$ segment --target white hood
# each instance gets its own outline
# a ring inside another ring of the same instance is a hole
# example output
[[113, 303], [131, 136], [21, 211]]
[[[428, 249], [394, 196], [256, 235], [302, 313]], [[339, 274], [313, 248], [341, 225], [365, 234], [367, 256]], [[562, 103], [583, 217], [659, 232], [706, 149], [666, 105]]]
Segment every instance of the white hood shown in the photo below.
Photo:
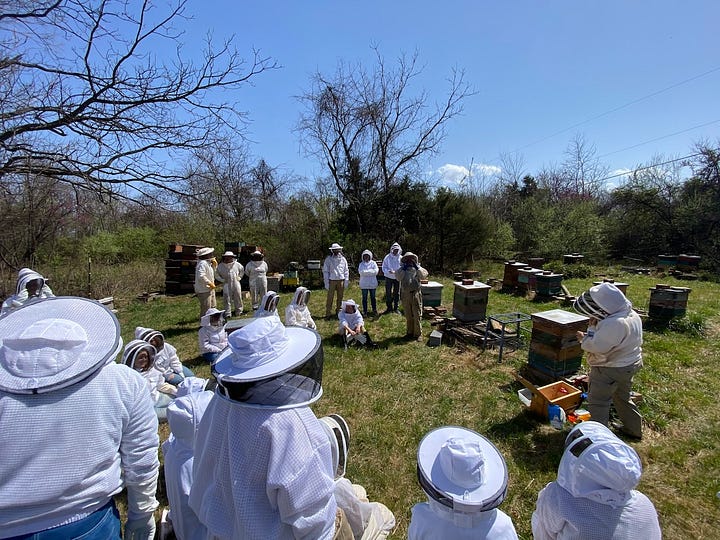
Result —
[[638, 485], [642, 472], [641, 462], [635, 450], [622, 441], [603, 425], [596, 422], [582, 422], [572, 430], [566, 440], [566, 447], [559, 466], [557, 483], [576, 497], [586, 498], [614, 507], [623, 506], [631, 496], [631, 491]]
[[16, 294], [20, 294], [27, 289], [26, 288], [27, 283], [33, 280], [38, 279], [42, 280], [42, 285], [38, 288], [38, 292], [40, 292], [46, 281], [44, 277], [40, 274], [33, 270], [29, 268], [22, 268], [18, 273], [17, 283], [16, 290]]
[[203, 415], [214, 394], [212, 391], [201, 391], [199, 392], [191, 392], [186, 395], [175, 398], [168, 407], [167, 412], [167, 418], [170, 429], [176, 441], [192, 449], [194, 444], [196, 434]]

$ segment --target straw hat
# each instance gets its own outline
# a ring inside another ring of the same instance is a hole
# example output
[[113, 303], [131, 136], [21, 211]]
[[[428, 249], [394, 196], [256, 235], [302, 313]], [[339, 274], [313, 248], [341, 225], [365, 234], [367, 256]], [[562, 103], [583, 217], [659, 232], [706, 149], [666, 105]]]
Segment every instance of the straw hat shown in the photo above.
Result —
[[203, 257], [213, 253], [214, 252], [214, 248], [210, 247], [204, 247], [199, 249], [198, 249], [196, 253], [198, 257]]
[[329, 250], [333, 251], [334, 250], [342, 250], [343, 248], [343, 246], [342, 246], [337, 243], [333, 243], [330, 247]]
[[506, 463], [499, 451], [488, 439], [469, 429], [453, 426], [445, 426], [429, 432], [422, 440], [418, 449], [418, 477], [421, 487], [430, 498], [453, 510], [468, 513], [473, 513], [491, 510], [500, 505], [506, 496], [508, 477]]
[[213, 364], [212, 369], [225, 396], [235, 401], [252, 406], [284, 408], [307, 405], [319, 399], [322, 393], [321, 385], [323, 358], [320, 336], [315, 331], [301, 327], [285, 327], [278, 317], [260, 317], [228, 335], [228, 345]]
[[105, 306], [93, 300], [76, 297], [54, 297], [20, 307], [0, 319], [0, 389], [13, 394], [27, 394], [44, 393], [66, 387], [86, 378], [113, 361], [122, 347], [122, 342], [118, 320]]
[[228, 257], [237, 258], [237, 256], [231, 251], [227, 251], [223, 253], [222, 257]]
[[408, 251], [401, 257], [401, 261], [402, 263], [406, 263], [413, 262], [417, 264], [418, 262], [418, 256], [413, 253]]

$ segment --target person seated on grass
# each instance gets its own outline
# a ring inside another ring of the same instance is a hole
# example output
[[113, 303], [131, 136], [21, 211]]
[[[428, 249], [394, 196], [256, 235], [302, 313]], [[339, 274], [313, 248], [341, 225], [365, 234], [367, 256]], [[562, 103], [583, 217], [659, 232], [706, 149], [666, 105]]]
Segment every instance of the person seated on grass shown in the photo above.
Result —
[[338, 315], [339, 321], [338, 333], [342, 336], [345, 344], [348, 345], [354, 342], [365, 344], [368, 339], [367, 333], [364, 326], [364, 320], [354, 300], [349, 299], [342, 302], [340, 311]]
[[[334, 423], [328, 425], [318, 419], [309, 406], [322, 396], [323, 349], [319, 334], [306, 328], [294, 326], [285, 327], [277, 317], [260, 317], [229, 335], [229, 344], [212, 367], [218, 385], [201, 421], [194, 448], [193, 481], [189, 500], [190, 506], [208, 530], [207, 537], [222, 540], [238, 539], [303, 538], [322, 540], [355, 538], [350, 524], [336, 497], [335, 480], [341, 465], [338, 443], [332, 444], [340, 436]], [[382, 515], [378, 520], [385, 529], [391, 528], [395, 522]], [[335, 419], [340, 431], [343, 426]]]
[[145, 382], [138, 373], [114, 362], [122, 346], [119, 322], [112, 312], [94, 300], [72, 297], [57, 297], [29, 304], [0, 318], [0, 470], [0, 537], [30, 539], [120, 539], [122, 522], [113, 497], [127, 489], [125, 539], [153, 540], [155, 531], [154, 511], [158, 505], [156, 497], [158, 473], [158, 423]]
[[572, 429], [566, 438], [564, 451], [558, 468], [557, 480], [549, 483], [540, 491], [532, 518], [532, 530], [535, 540], [627, 540], [639, 538], [646, 540], [658, 540], [662, 537], [657, 514], [653, 504], [645, 495], [635, 489], [640, 480], [642, 472], [641, 462], [635, 450], [616, 436], [611, 430], [598, 422], [588, 421], [579, 424]]
[[154, 366], [156, 370], [160, 371], [167, 382], [172, 385], [177, 386], [185, 377], [195, 375], [190, 369], [184, 366], [179, 358], [175, 347], [166, 342], [162, 333], [151, 328], [137, 326], [134, 333], [136, 339], [144, 340], [154, 346], [156, 350]]
[[171, 433], [167, 441], [161, 445], [164, 458], [164, 475], [167, 495], [170, 507], [170, 519], [175, 537], [179, 540], [193, 540], [205, 538], [206, 530], [188, 504], [188, 499], [192, 483], [195, 438], [203, 415], [214, 393], [205, 390], [207, 380], [196, 377], [188, 377], [178, 385], [177, 397], [167, 407], [167, 418]]
[[201, 354], [205, 360], [211, 363], [216, 359], [222, 350], [226, 347], [228, 342], [223, 311], [211, 307], [202, 318], [198, 335], [199, 349]]
[[462, 427], [445, 426], [430, 431], [422, 440], [418, 448], [417, 461], [417, 472], [419, 483], [427, 497], [427, 502], [416, 504], [413, 508], [408, 533], [408, 540], [480, 540], [484, 539], [517, 540], [517, 535], [511, 518], [497, 508], [506, 497], [508, 481], [507, 467], [504, 458], [494, 444], [480, 434]]
[[18, 273], [16, 288], [16, 293], [5, 300], [0, 309], [0, 315], [4, 315], [9, 312], [27, 303], [55, 296], [42, 275], [29, 268], [22, 268]]
[[308, 305], [308, 301], [310, 296], [310, 291], [304, 287], [298, 287], [295, 292], [291, 303], [286, 307], [285, 314], [285, 324], [288, 326], [299, 326], [309, 328], [315, 330], [317, 326], [312, 318]]
[[149, 343], [143, 340], [135, 339], [126, 344], [124, 349], [122, 363], [138, 372], [146, 379], [154, 405], [155, 410], [158, 420], [165, 421], [167, 417], [167, 407], [175, 396], [177, 392], [177, 388], [171, 384], [166, 382], [161, 372], [154, 368], [154, 364], [156, 353], [155, 347]]
[[280, 299], [280, 295], [274, 291], [267, 291], [263, 296], [257, 309], [253, 316], [257, 318], [274, 316], [279, 318], [279, 314], [277, 308]]

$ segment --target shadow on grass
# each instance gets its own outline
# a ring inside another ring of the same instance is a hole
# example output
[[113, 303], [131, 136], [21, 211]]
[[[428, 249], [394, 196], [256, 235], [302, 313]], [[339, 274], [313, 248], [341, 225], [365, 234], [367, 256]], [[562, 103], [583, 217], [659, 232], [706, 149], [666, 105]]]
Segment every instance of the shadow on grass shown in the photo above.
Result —
[[523, 463], [526, 469], [546, 473], [556, 471], [563, 451], [567, 431], [543, 429], [542, 423], [525, 411], [504, 422], [493, 424], [486, 433], [490, 440], [498, 442], [503, 441], [516, 463]]

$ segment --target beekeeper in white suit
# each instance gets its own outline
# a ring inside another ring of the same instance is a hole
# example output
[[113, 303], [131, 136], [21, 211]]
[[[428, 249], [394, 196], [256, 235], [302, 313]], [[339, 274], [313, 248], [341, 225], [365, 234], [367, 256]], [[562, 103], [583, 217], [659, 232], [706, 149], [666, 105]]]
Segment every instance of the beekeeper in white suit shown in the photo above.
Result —
[[235, 254], [231, 251], [227, 251], [222, 255], [222, 259], [216, 270], [216, 276], [218, 280], [223, 283], [223, 295], [225, 307], [225, 317], [236, 316], [242, 314], [244, 309], [242, 297], [241, 279], [244, 277], [244, 266], [238, 262]]
[[177, 396], [168, 407], [167, 418], [171, 433], [168, 439], [162, 446], [164, 458], [164, 474], [167, 494], [170, 505], [170, 518], [175, 536], [179, 540], [201, 540], [205, 538], [206, 530], [188, 504], [188, 499], [192, 484], [192, 475], [194, 459], [194, 443], [201, 419], [213, 395], [212, 391], [205, 391], [207, 380], [196, 377], [188, 377], [179, 385]]
[[[331, 253], [325, 259], [323, 265], [323, 270], [324, 284], [327, 292], [325, 316], [334, 318], [335, 314], [340, 310], [345, 290], [349, 285], [349, 270], [348, 263], [342, 252], [342, 246], [337, 243], [333, 243], [329, 249]], [[335, 312], [332, 311], [333, 307], [333, 297], [335, 297]]]
[[18, 273], [16, 285], [16, 293], [5, 300], [0, 309], [0, 316], [27, 303], [38, 300], [55, 296], [42, 275], [29, 268], [22, 268]]
[[113, 497], [127, 488], [127, 516], [125, 538], [149, 540], [154, 537], [155, 525], [153, 513], [158, 504], [155, 497], [158, 474], [158, 423], [145, 379], [139, 373], [113, 361], [122, 347], [118, 320], [108, 309], [93, 300], [70, 297], [57, 297], [23, 306], [0, 318], [0, 483], [0, 537], [5, 538], [20, 537], [104, 539], [120, 537], [120, 518]]
[[309, 407], [322, 396], [323, 351], [320, 336], [307, 328], [285, 327], [278, 317], [261, 317], [230, 334], [228, 347], [212, 366], [219, 385], [206, 411], [197, 434], [190, 505], [208, 530], [208, 537], [224, 540], [238, 539], [305, 538], [316, 540], [354, 538], [344, 511], [339, 511], [334, 491], [337, 466], [333, 459], [333, 445], [326, 429]]
[[566, 438], [564, 452], [559, 465], [557, 480], [546, 485], [539, 493], [535, 511], [532, 516], [532, 532], [535, 540], [658, 540], [662, 537], [657, 514], [653, 504], [645, 495], [635, 489], [641, 478], [642, 464], [636, 452], [600, 423], [589, 421], [575, 426]]
[[259, 307], [260, 301], [267, 291], [267, 278], [268, 266], [264, 259], [263, 253], [256, 249], [251, 255], [251, 260], [245, 265], [245, 272], [248, 276], [249, 282], [249, 287], [252, 305], [252, 309], [255, 310]]

